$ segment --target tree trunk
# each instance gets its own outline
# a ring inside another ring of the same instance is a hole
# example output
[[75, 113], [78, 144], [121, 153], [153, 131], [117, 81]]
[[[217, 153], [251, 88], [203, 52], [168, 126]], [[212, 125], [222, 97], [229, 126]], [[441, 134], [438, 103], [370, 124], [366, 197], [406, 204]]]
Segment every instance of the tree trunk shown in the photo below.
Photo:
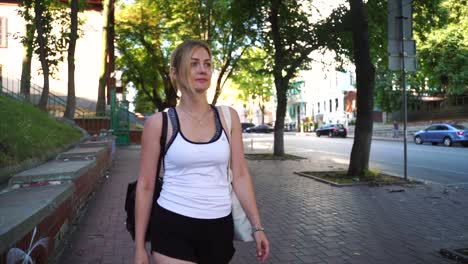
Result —
[[269, 17], [271, 25], [271, 33], [273, 37], [273, 42], [275, 51], [273, 72], [275, 85], [277, 93], [277, 107], [275, 124], [274, 131], [274, 155], [280, 156], [284, 154], [284, 121], [286, 112], [287, 100], [286, 96], [288, 80], [284, 78], [282, 74], [283, 70], [283, 46], [281, 42], [279, 19], [279, 11], [281, 4], [281, 0], [273, 0], [271, 4], [271, 13]]
[[71, 0], [71, 17], [70, 40], [68, 50], [68, 88], [66, 109], [63, 117], [73, 120], [76, 106], [75, 87], [75, 50], [77, 37], [78, 23], [78, 0]]
[[109, 15], [111, 0], [104, 0], [102, 4], [103, 4], [103, 18], [102, 39], [101, 68], [98, 89], [98, 98], [96, 106], [96, 115], [104, 115], [106, 107], [106, 101], [105, 103], [106, 98], [105, 93], [107, 79], [108, 69], [108, 56], [109, 52], [108, 47], [108, 33], [109, 19]]
[[30, 99], [31, 75], [31, 65], [33, 50], [34, 27], [28, 24], [26, 27], [26, 40], [23, 45], [24, 49], [24, 55], [22, 64], [21, 85], [20, 91], [28, 102]]
[[221, 83], [224, 76], [230, 63], [231, 63], [231, 57], [229, 53], [227, 60], [226, 59], [221, 69], [217, 79], [215, 93], [212, 101], [212, 105], [216, 105], [217, 101], [218, 98], [221, 93], [222, 89], [222, 87]]
[[373, 121], [372, 122], [373, 102], [373, 95], [375, 70], [371, 61], [370, 52], [369, 40], [368, 21], [362, 0], [350, 0], [351, 13], [352, 19], [352, 28], [354, 52], [354, 58], [356, 67], [357, 89], [357, 112], [355, 134], [347, 176], [363, 176], [369, 167], [369, 160], [372, 137]]
[[46, 111], [48, 101], [49, 91], [49, 67], [47, 59], [46, 41], [45, 39], [43, 25], [42, 15], [44, 10], [42, 4], [40, 0], [36, 0], [34, 9], [35, 11], [35, 24], [37, 32], [37, 39], [39, 47], [39, 57], [41, 64], [44, 79], [43, 84], [43, 89], [40, 100], [38, 106], [41, 110]]
[[108, 30], [108, 35], [107, 39], [108, 43], [108, 58], [107, 81], [107, 105], [110, 105], [110, 100], [111, 90], [115, 90], [115, 77], [114, 73], [115, 69], [115, 47], [114, 43], [115, 37], [115, 20], [114, 13], [115, 15], [114, 4], [115, 0], [110, 0], [109, 7], [109, 15], [108, 13], [109, 18], [107, 30]]
[[296, 108], [297, 112], [296, 110], [297, 125], [297, 129], [296, 127], [297, 132], [301, 132], [301, 105], [299, 104]]
[[261, 123], [263, 126], [265, 123], [265, 105], [261, 103], [259, 103], [259, 107], [261, 111], [262, 116]]
[[274, 129], [274, 155], [280, 156], [284, 154], [284, 123], [286, 111], [287, 103], [287, 96], [286, 98], [287, 87], [284, 87], [286, 82], [279, 76], [275, 75], [275, 83], [277, 94], [277, 102], [278, 100], [277, 106], [276, 119]]
[[[162, 104], [154, 106], [158, 109], [161, 109], [161, 111], [169, 107], [175, 107], [177, 103], [177, 99], [178, 99], [176, 91], [174, 88], [170, 79], [170, 75], [167, 67], [163, 67], [157, 66], [158, 71], [163, 81], [165, 96], [165, 100], [161, 100]], [[158, 51], [160, 55], [161, 60], [163, 60], [164, 56], [160, 48]], [[154, 97], [159, 97], [158, 93], [157, 92], [155, 88], [154, 93]]]
[[[177, 103], [177, 98], [178, 98], [174, 88], [173, 88], [172, 84], [169, 79], [169, 81], [165, 81], [166, 84], [164, 85], [165, 95], [165, 103], [166, 107], [164, 109], [168, 107], [175, 107]], [[169, 76], [168, 74], [167, 76]], [[166, 79], [168, 79], [167, 77]]]
[[[234, 69], [246, 50], [247, 50], [247, 46], [245, 46], [240, 53], [239, 56], [233, 58], [232, 53], [233, 53], [232, 48], [228, 49], [230, 50], [226, 58], [219, 75], [218, 76], [216, 88], [213, 100], [212, 101], [212, 105], [216, 105], [218, 99], [226, 82], [230, 78], [232, 74]], [[228, 70], [229, 66], [231, 66], [232, 67]], [[222, 80], [224, 76], [224, 81], [222, 81]]]

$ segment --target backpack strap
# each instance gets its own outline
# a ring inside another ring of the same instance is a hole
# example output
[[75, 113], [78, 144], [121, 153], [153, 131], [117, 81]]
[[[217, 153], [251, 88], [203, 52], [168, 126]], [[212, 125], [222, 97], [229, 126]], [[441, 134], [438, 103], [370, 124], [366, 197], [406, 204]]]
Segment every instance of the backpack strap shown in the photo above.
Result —
[[166, 144], [168, 120], [166, 112], [162, 112], [163, 121], [161, 130], [160, 145], [160, 153], [156, 172], [155, 189], [156, 191], [157, 183], [162, 184], [161, 169], [161, 164], [164, 159], [165, 148]]
[[[167, 142], [166, 147], [168, 147], [171, 145], [175, 138], [179, 129], [178, 123], [176, 115], [176, 111], [174, 107], [170, 107], [167, 111], [168, 119], [168, 125], [170, 121], [170, 123], [172, 128], [172, 134], [167, 136], [169, 137], [169, 140]], [[167, 149], [164, 151], [167, 152]]]

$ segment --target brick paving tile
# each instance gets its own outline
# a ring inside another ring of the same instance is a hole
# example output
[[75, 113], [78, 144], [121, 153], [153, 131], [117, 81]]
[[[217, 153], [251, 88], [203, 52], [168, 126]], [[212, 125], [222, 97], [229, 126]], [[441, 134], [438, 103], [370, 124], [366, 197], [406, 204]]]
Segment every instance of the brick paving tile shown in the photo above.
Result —
[[304, 256], [299, 256], [299, 259], [304, 263], [323, 263], [324, 260], [321, 258], [317, 256], [313, 255], [306, 255]]
[[[388, 192], [389, 187], [373, 187], [361, 186], [337, 188], [294, 174], [293, 171], [320, 170], [343, 168], [343, 165], [322, 158], [317, 160], [283, 161], [248, 161], [249, 167], [254, 179], [258, 203], [265, 228], [271, 243], [271, 257], [267, 263], [311, 263], [375, 264], [386, 263], [411, 264], [419, 263], [430, 264], [454, 263], [438, 254], [440, 248], [468, 247], [468, 212], [465, 207], [468, 202], [468, 188], [459, 186], [450, 188], [433, 184], [397, 187], [404, 188], [404, 192]], [[59, 263], [75, 264], [92, 263], [133, 263], [133, 242], [125, 230], [124, 221], [125, 214], [123, 207], [127, 183], [136, 178], [138, 169], [139, 147], [132, 146], [118, 149], [110, 176], [98, 190], [90, 202], [86, 213], [70, 240], [70, 245], [63, 254]], [[236, 252], [231, 264], [256, 263], [254, 244], [235, 242]]]

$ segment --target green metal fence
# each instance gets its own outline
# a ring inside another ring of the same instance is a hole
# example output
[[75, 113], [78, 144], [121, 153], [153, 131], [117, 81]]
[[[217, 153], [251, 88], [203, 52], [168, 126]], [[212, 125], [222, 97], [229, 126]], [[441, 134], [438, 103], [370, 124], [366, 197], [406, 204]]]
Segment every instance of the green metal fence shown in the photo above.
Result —
[[130, 144], [130, 123], [129, 102], [125, 100], [119, 101], [116, 96], [115, 90], [111, 90], [111, 126], [113, 133], [116, 137], [116, 145], [126, 145]]

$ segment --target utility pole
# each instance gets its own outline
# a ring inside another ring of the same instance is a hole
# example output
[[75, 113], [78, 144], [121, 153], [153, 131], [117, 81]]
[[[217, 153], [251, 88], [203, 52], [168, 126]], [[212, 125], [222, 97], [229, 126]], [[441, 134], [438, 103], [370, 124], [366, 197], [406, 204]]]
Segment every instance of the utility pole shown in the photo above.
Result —
[[416, 64], [415, 53], [416, 49], [415, 42], [412, 38], [412, 0], [388, 0], [388, 42], [389, 64], [389, 69], [392, 70], [397, 71], [401, 70], [401, 82], [403, 102], [402, 108], [403, 116], [404, 157], [404, 179], [407, 180], [407, 102], [406, 79], [406, 73], [416, 71]]

